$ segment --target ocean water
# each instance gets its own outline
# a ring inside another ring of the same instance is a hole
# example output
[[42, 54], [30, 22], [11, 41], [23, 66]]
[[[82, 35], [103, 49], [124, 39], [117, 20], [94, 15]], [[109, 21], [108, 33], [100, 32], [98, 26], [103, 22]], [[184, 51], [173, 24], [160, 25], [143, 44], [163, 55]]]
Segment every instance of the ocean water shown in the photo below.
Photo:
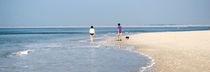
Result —
[[[112, 39], [117, 36], [117, 28], [111, 27], [102, 27], [98, 28], [95, 28], [96, 34], [94, 40], [94, 42], [90, 42], [89, 37], [89, 28], [0, 28], [0, 72], [140, 72], [144, 71], [149, 72], [151, 71], [149, 67], [153, 65], [153, 59], [148, 56], [141, 53], [135, 52], [135, 47], [131, 46], [117, 45], [104, 44], [100, 42], [102, 41]], [[184, 31], [205, 30], [209, 30], [209, 27], [178, 27], [180, 28], [174, 27], [123, 27], [123, 35], [130, 35], [138, 33], [151, 32], [179, 31]]]

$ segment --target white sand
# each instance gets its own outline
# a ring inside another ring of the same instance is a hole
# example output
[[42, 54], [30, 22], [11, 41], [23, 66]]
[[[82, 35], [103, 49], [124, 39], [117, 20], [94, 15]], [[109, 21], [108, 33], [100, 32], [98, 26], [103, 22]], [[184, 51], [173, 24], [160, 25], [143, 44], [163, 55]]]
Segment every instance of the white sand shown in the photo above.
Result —
[[188, 31], [184, 32], [165, 32], [151, 33], [147, 33], [132, 35], [129, 40], [125, 40], [125, 38], [122, 42], [114, 41], [108, 41], [108, 43], [119, 43], [129, 45], [133, 45], [137, 47], [137, 51], [142, 52], [150, 56], [155, 59], [154, 71], [157, 72], [210, 72], [210, 31]]

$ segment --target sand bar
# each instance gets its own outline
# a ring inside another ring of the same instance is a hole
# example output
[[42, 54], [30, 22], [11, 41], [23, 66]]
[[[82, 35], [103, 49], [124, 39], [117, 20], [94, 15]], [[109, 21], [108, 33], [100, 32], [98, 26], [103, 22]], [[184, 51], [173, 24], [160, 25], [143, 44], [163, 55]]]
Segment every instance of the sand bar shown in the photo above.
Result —
[[114, 41], [108, 41], [108, 43], [113, 43], [118, 44], [118, 43], [126, 45], [132, 45], [137, 47], [137, 51], [144, 53], [150, 56], [154, 59], [155, 59], [155, 64], [153, 67], [155, 72], [210, 72], [210, 32], [209, 30], [207, 31], [194, 31], [174, 32], [164, 32], [150, 33], [146, 33], [138, 34], [130, 36], [130, 38], [129, 40], [125, 40], [125, 38], [122, 42]]

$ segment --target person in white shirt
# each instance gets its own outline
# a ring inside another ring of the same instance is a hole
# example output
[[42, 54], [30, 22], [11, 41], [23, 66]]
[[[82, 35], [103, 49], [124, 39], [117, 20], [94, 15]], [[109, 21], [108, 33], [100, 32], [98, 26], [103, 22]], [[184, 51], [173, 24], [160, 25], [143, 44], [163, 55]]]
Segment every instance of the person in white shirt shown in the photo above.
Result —
[[93, 41], [93, 38], [95, 34], [95, 31], [93, 26], [91, 26], [89, 32], [91, 41]]

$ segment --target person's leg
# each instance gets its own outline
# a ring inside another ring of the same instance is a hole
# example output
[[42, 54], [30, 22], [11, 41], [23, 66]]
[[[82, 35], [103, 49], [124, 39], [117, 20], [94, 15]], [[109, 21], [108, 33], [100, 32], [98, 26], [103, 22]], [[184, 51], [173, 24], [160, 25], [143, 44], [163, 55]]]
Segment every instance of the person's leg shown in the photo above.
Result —
[[91, 41], [93, 41], [94, 35], [91, 35]]
[[118, 31], [118, 42], [120, 39], [120, 33]]
[[122, 39], [121, 40], [122, 36], [122, 32], [121, 34], [120, 32], [119, 37], [120, 42]]
[[93, 41], [93, 38], [91, 34], [90, 36], [90, 40]]
[[92, 35], [92, 40], [93, 42], [94, 35]]
[[118, 41], [119, 41], [123, 40], [121, 39], [122, 33], [118, 33]]

